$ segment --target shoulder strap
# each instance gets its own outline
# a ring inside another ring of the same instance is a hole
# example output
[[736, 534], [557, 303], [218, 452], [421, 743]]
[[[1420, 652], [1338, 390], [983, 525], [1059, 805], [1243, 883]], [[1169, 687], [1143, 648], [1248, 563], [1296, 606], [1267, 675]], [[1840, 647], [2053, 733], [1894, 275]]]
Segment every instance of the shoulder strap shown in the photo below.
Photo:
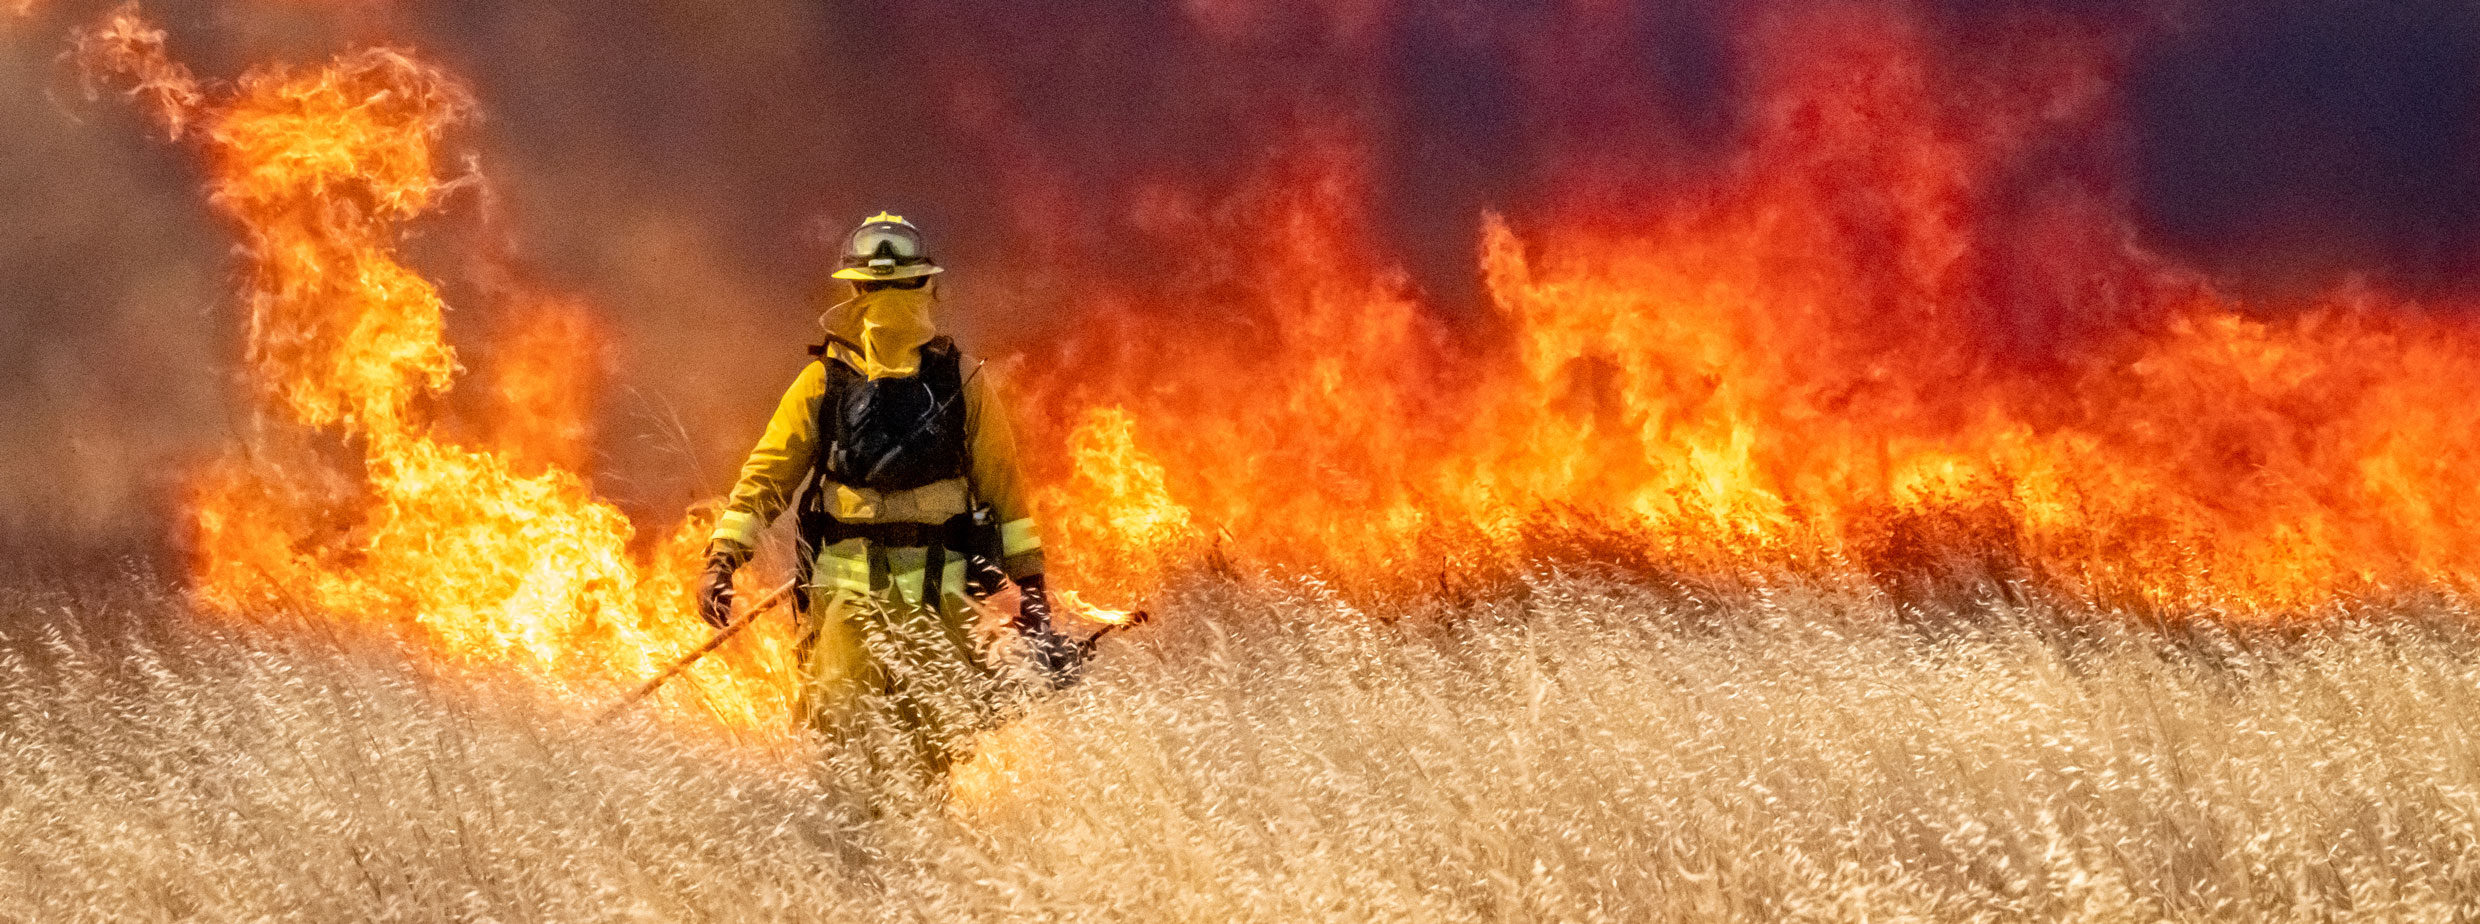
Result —
[[971, 409], [966, 394], [966, 386], [972, 376], [979, 373], [980, 362], [976, 361], [970, 373], [964, 369], [964, 356], [951, 337], [941, 335], [924, 344], [922, 373], [925, 377], [936, 374], [954, 391], [950, 400], [957, 402], [956, 417], [961, 426], [958, 434], [962, 444], [969, 506], [979, 505], [978, 487], [972, 479]]

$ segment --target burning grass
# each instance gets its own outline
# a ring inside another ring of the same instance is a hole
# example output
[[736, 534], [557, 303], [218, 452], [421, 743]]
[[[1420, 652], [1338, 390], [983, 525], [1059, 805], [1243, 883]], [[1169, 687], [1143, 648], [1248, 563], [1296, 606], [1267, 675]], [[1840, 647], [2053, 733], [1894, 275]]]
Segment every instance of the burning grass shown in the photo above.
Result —
[[647, 724], [590, 727], [530, 685], [434, 684], [420, 656], [304, 630], [278, 633], [196, 618], [142, 574], [104, 582], [87, 570], [76, 584], [21, 577], [0, 605], [0, 919], [13, 920], [1626, 920], [2445, 920], [2480, 914], [2480, 652], [2463, 602], [2361, 613], [2298, 630], [2146, 629], [2133, 619], [2070, 608], [1973, 605], [1964, 619], [1901, 619], [1883, 598], [1785, 587], [1715, 594], [1592, 577], [1540, 576], [1515, 594], [1449, 612], [1362, 612], [1310, 588], [1203, 583], [1176, 595], [1159, 625], [1111, 646], [1089, 682], [989, 737], [943, 801], [879, 791], [790, 747], [694, 739]]

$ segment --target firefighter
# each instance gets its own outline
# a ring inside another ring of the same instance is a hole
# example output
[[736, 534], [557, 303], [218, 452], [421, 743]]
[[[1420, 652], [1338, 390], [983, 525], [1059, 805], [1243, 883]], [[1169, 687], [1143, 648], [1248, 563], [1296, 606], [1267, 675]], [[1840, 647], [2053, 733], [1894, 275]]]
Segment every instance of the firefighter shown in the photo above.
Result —
[[1019, 600], [1009, 619], [1038, 675], [1056, 687], [1071, 680], [1082, 651], [1051, 628], [1042, 553], [1007, 414], [983, 365], [938, 334], [932, 315], [940, 272], [915, 225], [883, 211], [852, 232], [833, 278], [851, 283], [852, 297], [826, 310], [824, 342], [784, 396], [747, 461], [711, 536], [698, 588], [700, 616], [722, 626], [731, 612], [732, 574], [750, 559], [760, 530], [798, 501], [797, 609], [803, 614], [799, 701], [805, 722], [833, 743], [863, 751], [871, 765], [919, 776], [943, 774], [968, 735], [993, 717], [999, 674], [974, 639], [978, 603], [1012, 582]]

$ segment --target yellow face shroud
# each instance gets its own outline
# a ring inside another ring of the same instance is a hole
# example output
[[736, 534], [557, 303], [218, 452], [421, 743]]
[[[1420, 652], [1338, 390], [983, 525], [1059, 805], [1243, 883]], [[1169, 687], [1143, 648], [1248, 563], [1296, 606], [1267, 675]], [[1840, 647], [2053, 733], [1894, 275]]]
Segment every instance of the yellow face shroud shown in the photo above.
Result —
[[830, 336], [829, 347], [871, 379], [907, 377], [918, 373], [920, 348], [938, 335], [931, 311], [937, 300], [935, 281], [914, 289], [886, 288], [861, 293], [826, 312], [821, 322]]

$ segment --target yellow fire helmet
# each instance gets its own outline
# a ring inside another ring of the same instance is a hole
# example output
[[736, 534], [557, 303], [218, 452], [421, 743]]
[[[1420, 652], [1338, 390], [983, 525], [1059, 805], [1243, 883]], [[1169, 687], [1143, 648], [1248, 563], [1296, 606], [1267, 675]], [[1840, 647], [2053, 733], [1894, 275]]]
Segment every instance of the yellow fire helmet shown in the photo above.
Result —
[[864, 221], [850, 236], [842, 257], [842, 268], [832, 274], [832, 278], [859, 281], [882, 281], [916, 278], [944, 271], [929, 258], [925, 239], [919, 230], [903, 217], [883, 211]]

